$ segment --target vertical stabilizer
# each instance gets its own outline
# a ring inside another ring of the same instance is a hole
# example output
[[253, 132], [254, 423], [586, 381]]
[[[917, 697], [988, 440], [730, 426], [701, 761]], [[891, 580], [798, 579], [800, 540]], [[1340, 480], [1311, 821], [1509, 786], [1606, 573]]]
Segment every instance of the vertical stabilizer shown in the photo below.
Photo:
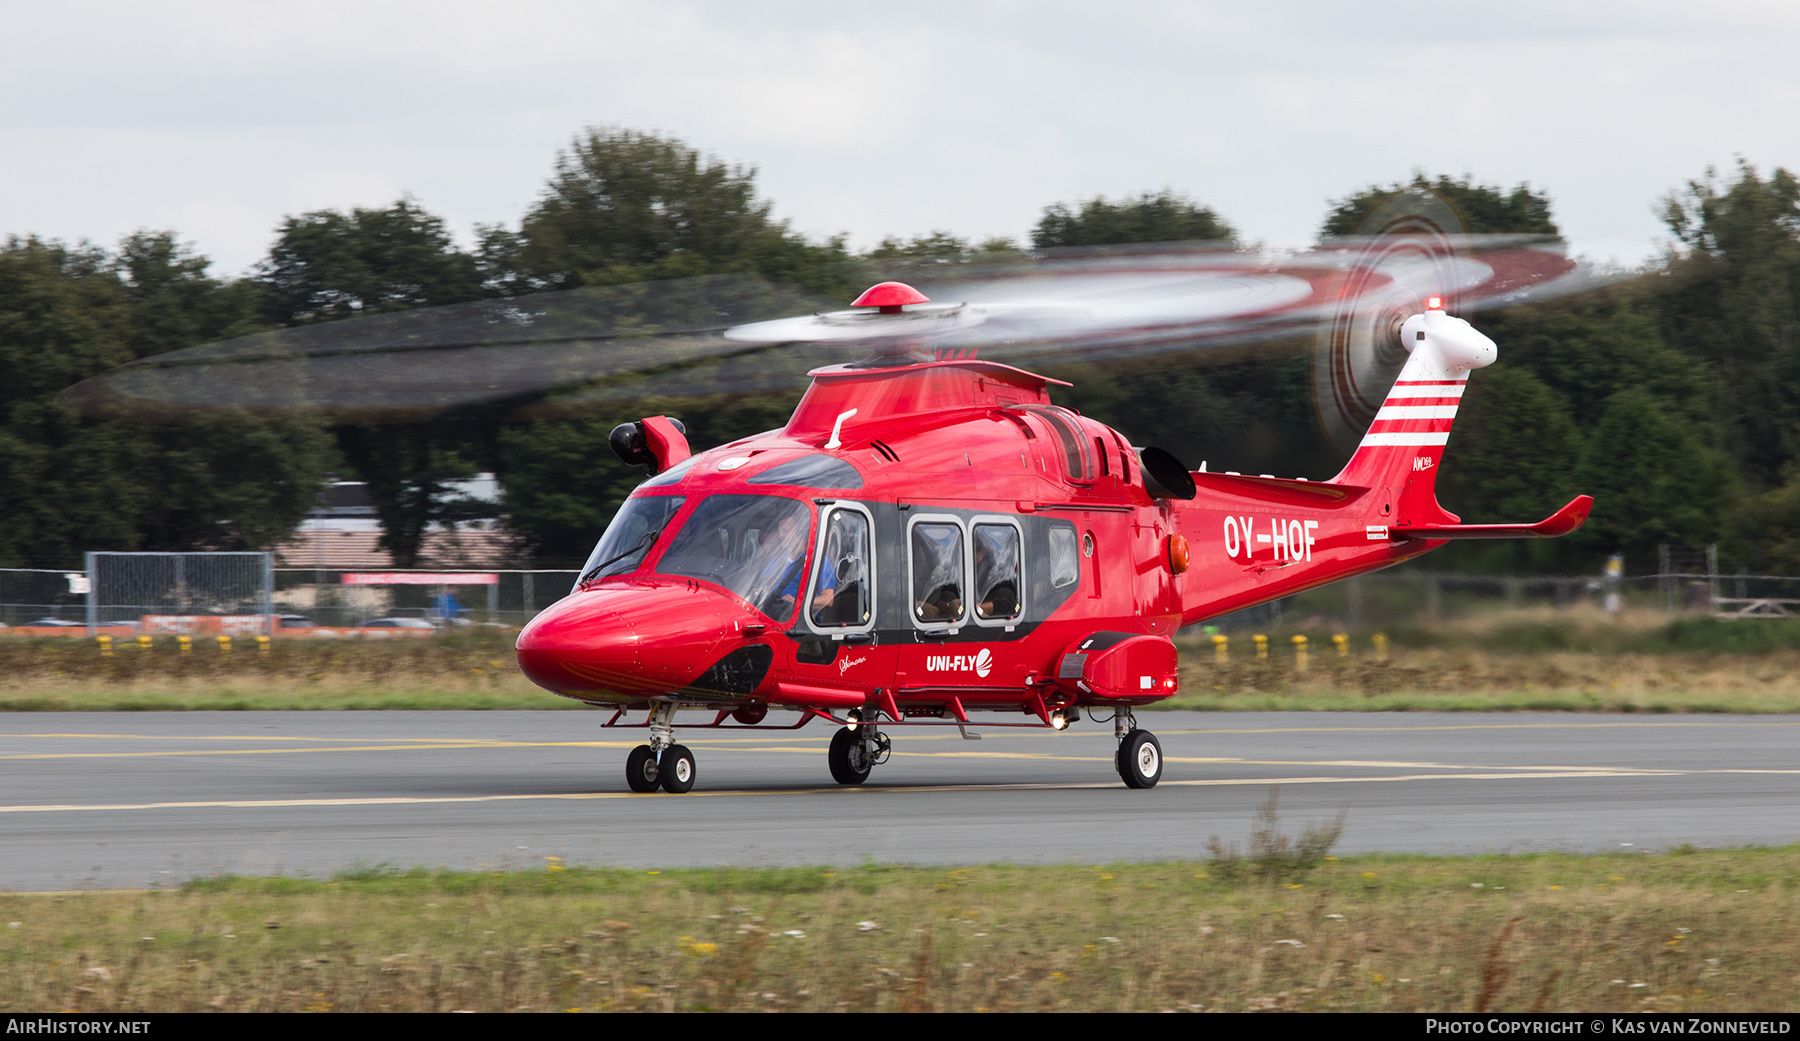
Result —
[[1333, 482], [1368, 487], [1378, 493], [1372, 505], [1379, 523], [1394, 528], [1456, 524], [1460, 519], [1444, 510], [1435, 499], [1435, 479], [1470, 371], [1490, 364], [1497, 356], [1496, 344], [1465, 321], [1445, 314], [1439, 298], [1433, 298], [1427, 311], [1404, 321], [1400, 337], [1410, 356], [1355, 453]]

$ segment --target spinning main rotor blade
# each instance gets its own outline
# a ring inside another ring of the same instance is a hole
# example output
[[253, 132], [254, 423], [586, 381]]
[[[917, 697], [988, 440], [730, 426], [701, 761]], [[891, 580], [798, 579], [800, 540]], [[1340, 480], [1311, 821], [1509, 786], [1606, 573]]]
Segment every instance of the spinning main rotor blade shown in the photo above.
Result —
[[1096, 362], [1206, 363], [1241, 358], [1231, 347], [1314, 343], [1321, 413], [1328, 432], [1362, 423], [1397, 346], [1384, 338], [1393, 314], [1415, 312], [1428, 295], [1444, 296], [1460, 312], [1589, 289], [1603, 280], [1542, 240], [1407, 234], [1340, 240], [1288, 254], [1250, 254], [1190, 243], [1074, 251], [987, 265], [944, 265], [898, 272], [938, 301], [899, 315], [817, 310], [828, 301], [751, 276], [718, 276], [577, 290], [372, 316], [256, 334], [140, 360], [76, 385], [64, 397], [90, 415], [169, 422], [213, 421], [248, 414], [347, 424], [413, 422], [459, 407], [498, 408], [508, 420], [586, 414], [623, 415], [648, 399], [709, 399], [800, 389], [813, 365], [859, 358], [886, 345], [942, 354], [977, 351], [984, 358], [1037, 369]]
[[1408, 355], [1398, 336], [1399, 324], [1436, 296], [1459, 315], [1596, 288], [1620, 277], [1577, 264], [1564, 256], [1559, 243], [1542, 237], [1462, 235], [1453, 210], [1408, 196], [1390, 212], [1378, 208], [1369, 220], [1382, 233], [1334, 240], [1311, 250], [1270, 256], [1183, 245], [1063, 253], [1043, 261], [910, 277], [936, 301], [967, 301], [913, 305], [897, 314], [841, 310], [727, 329], [725, 338], [746, 344], [800, 342], [885, 353], [979, 353], [982, 358], [1045, 371], [1072, 364], [1200, 365], [1233, 361], [1280, 347], [1313, 352], [1315, 410], [1328, 441], [1346, 457], [1360, 440]]
[[915, 341], [943, 350], [978, 349], [996, 359], [1094, 360], [1119, 351], [1209, 348], [1222, 342], [1253, 341], [1303, 334], [1343, 305], [1347, 273], [1359, 274], [1355, 304], [1399, 293], [1420, 307], [1427, 294], [1459, 298], [1464, 307], [1555, 295], [1588, 285], [1586, 275], [1551, 246], [1514, 237], [1492, 238], [1469, 252], [1433, 258], [1390, 250], [1374, 265], [1359, 264], [1371, 243], [1348, 239], [1306, 252], [1269, 256], [1182, 246], [1060, 255], [1042, 261], [966, 268], [943, 275], [908, 272], [910, 282], [946, 304], [920, 305], [895, 316], [844, 310], [742, 325], [724, 331], [725, 339], [746, 344], [801, 342], [843, 347]]
[[751, 276], [733, 275], [581, 289], [509, 299], [488, 300], [269, 331], [142, 359], [71, 387], [63, 397], [90, 415], [167, 422], [206, 421], [250, 414], [350, 424], [413, 422], [452, 408], [529, 403], [558, 389], [599, 387], [615, 382], [636, 384], [719, 359], [762, 352], [763, 348], [725, 341], [718, 332], [738, 322], [818, 306], [819, 299]]

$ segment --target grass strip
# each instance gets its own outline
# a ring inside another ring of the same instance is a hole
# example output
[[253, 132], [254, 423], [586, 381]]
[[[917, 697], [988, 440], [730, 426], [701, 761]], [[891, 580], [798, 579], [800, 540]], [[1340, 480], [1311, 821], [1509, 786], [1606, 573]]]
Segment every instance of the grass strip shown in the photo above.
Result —
[[1171, 1010], [1777, 1011], [1800, 1006], [1800, 936], [1792, 927], [1800, 847], [1767, 849], [1465, 857], [1351, 856], [1306, 867], [1275, 858], [1132, 865], [636, 870], [578, 868], [548, 857], [535, 869], [468, 873], [371, 867], [325, 879], [214, 877], [162, 892], [0, 896], [0, 1007], [7, 1011], [743, 1010], [1140, 1011]]
[[[1800, 709], [1799, 621], [1613, 620], [1575, 615], [1547, 619], [1527, 614], [1393, 632], [1385, 656], [1376, 655], [1372, 634], [1350, 634], [1341, 655], [1325, 629], [1312, 632], [1304, 670], [1290, 637], [1274, 632], [1262, 659], [1242, 633], [1232, 638], [1223, 664], [1208, 637], [1180, 638], [1182, 694], [1158, 707], [1195, 710], [1508, 711], [1799, 713]], [[571, 709], [580, 704], [539, 690], [519, 674], [509, 631], [476, 627], [424, 640], [276, 639], [264, 653], [251, 644], [226, 651], [202, 641], [184, 652], [173, 638], [159, 638], [146, 648], [124, 642], [105, 655], [93, 641], [64, 638], [0, 638], [0, 711], [98, 711], [394, 709]]]

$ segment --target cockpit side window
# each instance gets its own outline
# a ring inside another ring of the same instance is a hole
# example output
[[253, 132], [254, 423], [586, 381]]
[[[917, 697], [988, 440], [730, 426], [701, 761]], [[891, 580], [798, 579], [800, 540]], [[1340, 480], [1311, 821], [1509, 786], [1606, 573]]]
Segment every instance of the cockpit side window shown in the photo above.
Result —
[[859, 510], [841, 506], [831, 510], [826, 517], [808, 603], [812, 625], [818, 629], [869, 627], [872, 621], [873, 594], [871, 529], [868, 517]]

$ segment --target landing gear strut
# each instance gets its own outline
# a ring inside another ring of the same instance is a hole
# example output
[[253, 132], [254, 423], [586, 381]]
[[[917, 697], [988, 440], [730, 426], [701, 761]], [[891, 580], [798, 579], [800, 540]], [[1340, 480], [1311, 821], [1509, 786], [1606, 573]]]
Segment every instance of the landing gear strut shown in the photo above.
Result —
[[1115, 762], [1118, 773], [1129, 788], [1148, 789], [1157, 785], [1162, 773], [1163, 763], [1159, 741], [1150, 733], [1137, 728], [1134, 717], [1128, 709], [1120, 708], [1115, 715], [1115, 735], [1119, 741]]
[[660, 787], [671, 793], [679, 794], [692, 790], [696, 777], [695, 760], [691, 750], [674, 742], [673, 721], [676, 706], [671, 703], [658, 703], [653, 707], [649, 724], [651, 743], [634, 748], [628, 756], [626, 770], [627, 785], [635, 793], [649, 793]]
[[[876, 730], [873, 724], [863, 724], [859, 722], [839, 729], [833, 736], [828, 753], [828, 763], [833, 779], [842, 785], [860, 785], [866, 780], [873, 767], [887, 761], [891, 747], [890, 739]], [[860, 721], [861, 713], [852, 711], [851, 718]]]

